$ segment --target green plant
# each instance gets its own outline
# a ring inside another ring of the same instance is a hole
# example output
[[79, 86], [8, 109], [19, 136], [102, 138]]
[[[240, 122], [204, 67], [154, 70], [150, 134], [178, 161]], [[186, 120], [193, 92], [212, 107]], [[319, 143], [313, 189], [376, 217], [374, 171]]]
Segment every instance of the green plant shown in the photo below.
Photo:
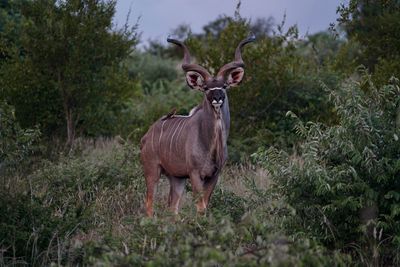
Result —
[[[126, 143], [121, 144], [105, 140], [98, 140], [94, 143], [86, 141], [76, 142], [76, 151], [66, 156], [61, 155], [57, 161], [42, 161], [34, 172], [26, 170], [22, 173], [16, 171], [14, 165], [3, 165], [8, 174], [7, 187], [0, 187], [0, 212], [5, 215], [0, 217], [0, 264], [27, 264], [35, 266], [47, 265], [51, 263], [65, 264], [71, 261], [77, 261], [81, 256], [79, 249], [79, 236], [84, 234], [101, 225], [118, 225], [118, 218], [141, 214], [140, 206], [142, 202], [144, 189], [144, 181], [139, 164], [137, 149]], [[10, 153], [19, 160], [25, 154], [24, 150], [14, 150]], [[23, 147], [27, 143], [19, 143]]]
[[[399, 135], [400, 131], [400, 89], [396, 78], [391, 84], [378, 88], [372, 83], [370, 75], [364, 74], [359, 82], [348, 80], [339, 90], [330, 90], [325, 87], [338, 115], [338, 124], [331, 126], [313, 122], [304, 123], [298, 121], [294, 130], [305, 139], [298, 149], [298, 155], [292, 157], [287, 153], [276, 148], [262, 149], [255, 156], [270, 172], [272, 178], [276, 183], [275, 188], [296, 211], [295, 215], [289, 217], [287, 228], [293, 235], [305, 235], [316, 239], [331, 248], [341, 249], [345, 251], [359, 243], [368, 264], [399, 264], [397, 255], [400, 242], [400, 230], [398, 222], [400, 214], [400, 185], [399, 181], [400, 169], [399, 153], [400, 149]], [[298, 118], [292, 113], [288, 113], [292, 117]]]
[[240, 197], [234, 193], [226, 190], [218, 186], [214, 191], [212, 196], [212, 200], [210, 203], [210, 208], [213, 214], [221, 216], [229, 216], [233, 222], [239, 222], [241, 218], [244, 214], [246, 210], [246, 199]]
[[39, 151], [39, 145], [40, 131], [37, 129], [22, 129], [15, 118], [15, 108], [4, 102], [0, 101], [0, 174], [4, 179], [2, 184], [3, 188], [7, 187], [6, 177], [24, 172], [26, 169], [32, 162], [34, 154]]
[[[344, 67], [350, 62], [354, 61], [365, 66], [371, 71], [374, 82], [380, 86], [385, 85], [392, 76], [396, 77], [400, 77], [399, 51], [400, 41], [398, 29], [400, 26], [400, 2], [396, 1], [378, 0], [374, 1], [364, 0], [352, 0], [347, 3], [339, 6], [337, 11], [340, 16], [337, 20], [340, 27], [345, 30], [349, 40], [348, 44], [357, 46], [359, 51], [352, 57], [343, 58], [342, 64]], [[352, 73], [353, 69], [347, 69]], [[344, 70], [338, 69], [341, 73]]]
[[[110, 134], [112, 121], [123, 108], [128, 98], [135, 96], [134, 86], [127, 78], [127, 73], [121, 64], [129, 55], [137, 41], [136, 26], [130, 27], [126, 25], [120, 29], [114, 29], [112, 19], [115, 13], [115, 1], [98, 0], [92, 1], [79, 1], [73, 0], [63, 1], [42, 0], [38, 1], [24, 1], [12, 5], [23, 18], [18, 28], [19, 32], [18, 37], [7, 43], [7, 51], [12, 51], [5, 64], [1, 64], [0, 73], [0, 96], [7, 100], [17, 108], [17, 117], [24, 127], [31, 127], [37, 124], [50, 136], [57, 134], [67, 136], [67, 144], [72, 145], [77, 130], [91, 135], [102, 134]], [[107, 125], [101, 129], [90, 129], [94, 121]], [[64, 122], [64, 126], [60, 122]]]

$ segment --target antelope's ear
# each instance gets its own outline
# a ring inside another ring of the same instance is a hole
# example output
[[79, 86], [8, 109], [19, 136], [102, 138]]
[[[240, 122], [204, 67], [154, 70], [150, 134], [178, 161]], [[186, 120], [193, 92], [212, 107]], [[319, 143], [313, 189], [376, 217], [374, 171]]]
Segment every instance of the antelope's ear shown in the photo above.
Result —
[[193, 71], [188, 71], [186, 74], [186, 79], [187, 83], [192, 89], [196, 89], [201, 91], [205, 91], [204, 90], [203, 88], [205, 83], [204, 79], [200, 73]]
[[238, 67], [234, 69], [229, 73], [229, 74], [227, 78], [227, 83], [230, 87], [234, 87], [238, 85], [242, 80], [244, 75], [244, 70], [242, 67]]

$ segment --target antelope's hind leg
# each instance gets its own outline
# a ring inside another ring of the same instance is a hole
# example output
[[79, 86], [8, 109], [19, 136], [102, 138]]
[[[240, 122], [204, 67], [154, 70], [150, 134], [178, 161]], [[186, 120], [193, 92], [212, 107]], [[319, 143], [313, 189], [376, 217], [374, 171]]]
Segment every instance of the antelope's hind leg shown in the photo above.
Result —
[[146, 198], [146, 204], [145, 202], [146, 209], [146, 213], [148, 217], [152, 217], [153, 215], [153, 204], [154, 196], [157, 184], [160, 178], [161, 173], [161, 169], [159, 165], [155, 165], [155, 166], [144, 168], [144, 174], [146, 182], [147, 191]]
[[174, 214], [178, 214], [180, 201], [185, 187], [186, 178], [180, 178], [172, 176], [168, 176], [169, 181], [170, 185], [169, 201], [168, 202], [169, 208]]

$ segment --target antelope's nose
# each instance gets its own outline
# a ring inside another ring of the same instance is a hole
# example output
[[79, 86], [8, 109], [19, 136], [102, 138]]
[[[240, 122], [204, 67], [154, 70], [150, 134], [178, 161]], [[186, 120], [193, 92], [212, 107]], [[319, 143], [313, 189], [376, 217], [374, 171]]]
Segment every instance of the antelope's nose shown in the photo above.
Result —
[[213, 96], [212, 104], [222, 104], [224, 101], [224, 96], [222, 95], [216, 95], [218, 96]]
[[217, 104], [222, 104], [223, 102], [224, 101], [222, 99], [218, 99], [220, 100], [213, 99], [212, 104], [216, 105]]
[[225, 100], [221, 97], [217, 97], [219, 98], [213, 98], [212, 103], [212, 105], [215, 107], [213, 108], [219, 109], [222, 105], [224, 101]]

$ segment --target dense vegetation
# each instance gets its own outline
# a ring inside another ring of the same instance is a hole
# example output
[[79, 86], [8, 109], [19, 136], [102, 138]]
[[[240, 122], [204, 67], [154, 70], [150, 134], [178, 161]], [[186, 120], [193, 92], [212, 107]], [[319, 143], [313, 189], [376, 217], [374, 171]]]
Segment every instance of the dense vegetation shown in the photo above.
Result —
[[184, 266], [203, 265], [280, 266], [400, 266], [400, 98], [399, 1], [370, 0], [351, 0], [338, 8], [338, 21], [330, 30], [299, 38], [297, 28], [263, 18], [251, 21], [240, 16], [239, 6], [233, 17], [222, 16], [204, 26], [202, 33], [192, 34], [188, 25], [180, 25], [173, 33], [181, 39], [188, 37], [187, 43], [198, 62], [212, 70], [231, 60], [237, 43], [252, 31], [257, 35], [257, 42], [245, 49], [246, 76], [241, 86], [229, 91], [232, 124], [229, 146], [229, 162], [212, 197], [210, 209], [205, 216], [196, 214], [189, 183], [180, 216], [173, 216], [166, 211], [168, 182], [163, 180], [158, 191], [155, 219], [143, 217], [144, 179], [138, 158], [140, 139], [152, 122], [175, 107], [179, 113], [186, 113], [201, 100], [201, 93], [188, 90], [179, 67], [182, 55], [179, 49], [152, 40], [143, 51], [135, 48], [138, 41], [137, 26], [116, 28], [112, 24], [115, 8], [115, 1], [87, 0], [2, 0], [0, 6], [0, 213], [0, 265], [55, 265]]

